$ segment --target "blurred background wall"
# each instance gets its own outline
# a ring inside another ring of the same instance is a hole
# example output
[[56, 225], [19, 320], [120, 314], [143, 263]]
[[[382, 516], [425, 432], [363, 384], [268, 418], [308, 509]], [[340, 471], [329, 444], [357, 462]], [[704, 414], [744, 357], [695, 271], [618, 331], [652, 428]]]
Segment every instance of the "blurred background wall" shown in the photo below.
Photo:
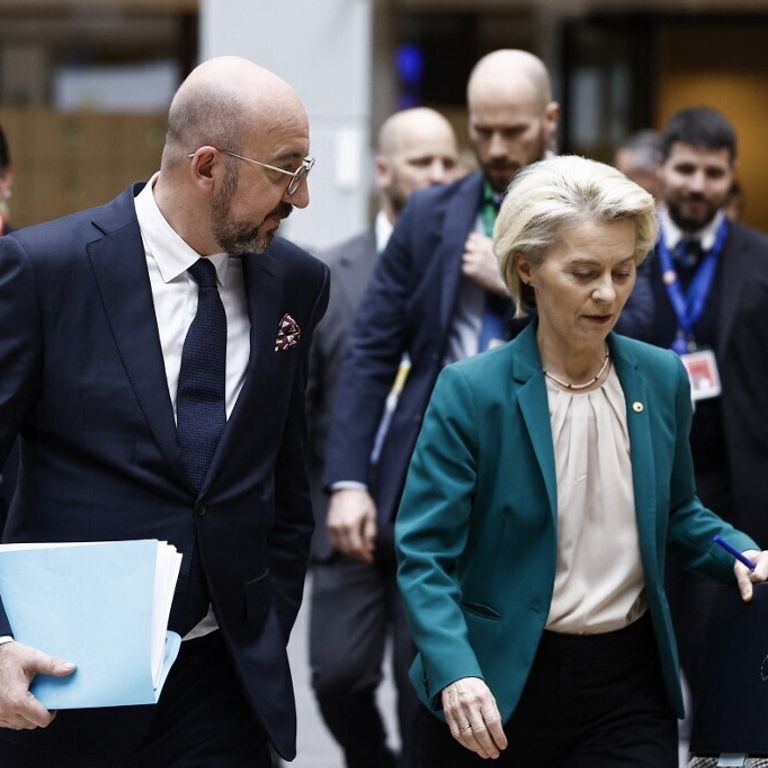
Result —
[[741, 145], [739, 176], [745, 193], [745, 221], [768, 231], [768, 173], [762, 144], [768, 109], [768, 0], [264, 0], [0, 0], [0, 121], [9, 137], [16, 173], [11, 221], [22, 226], [106, 201], [131, 181], [147, 178], [158, 166], [168, 102], [178, 83], [200, 58], [226, 53], [242, 54], [280, 73], [295, 86], [310, 111], [316, 168], [311, 177], [312, 206], [290, 220], [289, 236], [307, 246], [322, 247], [357, 232], [368, 223], [372, 206], [370, 148], [381, 120], [396, 108], [426, 103], [447, 113], [466, 144], [464, 89], [469, 70], [480, 55], [499, 47], [521, 47], [541, 55], [553, 72], [556, 95], [564, 109], [559, 149], [609, 161], [617, 143], [636, 128], [660, 127], [675, 109], [689, 104], [709, 104], [722, 110], [736, 123]]

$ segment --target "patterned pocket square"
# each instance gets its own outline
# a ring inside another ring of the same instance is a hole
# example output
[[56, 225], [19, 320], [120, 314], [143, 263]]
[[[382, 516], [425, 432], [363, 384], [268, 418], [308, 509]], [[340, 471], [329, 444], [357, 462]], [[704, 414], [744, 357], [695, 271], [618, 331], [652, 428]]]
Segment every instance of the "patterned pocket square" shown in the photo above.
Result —
[[281, 351], [289, 349], [298, 345], [301, 335], [301, 328], [291, 316], [292, 315], [285, 313], [279, 323], [278, 334], [275, 343], [275, 351]]

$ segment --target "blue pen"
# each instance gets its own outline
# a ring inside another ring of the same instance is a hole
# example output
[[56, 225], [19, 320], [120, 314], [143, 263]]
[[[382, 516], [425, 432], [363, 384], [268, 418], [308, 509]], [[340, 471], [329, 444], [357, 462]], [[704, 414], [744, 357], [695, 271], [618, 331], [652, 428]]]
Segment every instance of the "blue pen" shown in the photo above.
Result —
[[733, 547], [718, 535], [713, 538], [714, 542], [723, 548], [739, 561], [752, 571], [757, 567], [757, 564], [745, 556], [738, 550]]

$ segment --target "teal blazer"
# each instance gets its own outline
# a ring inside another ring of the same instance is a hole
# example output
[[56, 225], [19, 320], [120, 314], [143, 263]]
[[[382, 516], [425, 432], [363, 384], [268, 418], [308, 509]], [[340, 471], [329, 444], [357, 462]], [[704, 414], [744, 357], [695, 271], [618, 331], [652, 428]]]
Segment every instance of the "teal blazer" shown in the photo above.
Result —
[[[422, 703], [440, 716], [440, 691], [454, 680], [469, 676], [484, 678], [495, 697], [505, 723], [515, 709], [533, 661], [549, 611], [555, 578], [557, 496], [555, 463], [546, 388], [533, 323], [514, 340], [500, 348], [446, 367], [437, 381], [411, 463], [396, 524], [398, 579], [418, 653], [410, 674]], [[719, 533], [741, 550], [759, 547], [702, 505], [696, 495], [688, 436], [692, 414], [687, 374], [675, 353], [611, 333], [607, 340], [626, 401], [637, 523], [647, 599], [666, 689], [672, 709], [683, 716], [676, 643], [663, 583], [667, 551], [686, 568], [734, 584], [733, 559], [712, 542]]]

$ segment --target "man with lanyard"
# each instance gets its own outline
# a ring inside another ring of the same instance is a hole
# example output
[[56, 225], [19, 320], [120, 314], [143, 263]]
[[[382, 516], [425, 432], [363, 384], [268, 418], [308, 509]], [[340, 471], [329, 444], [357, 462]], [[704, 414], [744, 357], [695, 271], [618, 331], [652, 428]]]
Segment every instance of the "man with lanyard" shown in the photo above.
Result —
[[[647, 282], [652, 298], [651, 322], [644, 326], [623, 327], [625, 331], [677, 352], [688, 370], [695, 407], [691, 438], [698, 493], [704, 504], [761, 542], [768, 540], [768, 475], [764, 461], [768, 453], [768, 324], [765, 319], [768, 306], [768, 238], [754, 229], [728, 220], [724, 211], [736, 164], [736, 134], [728, 118], [712, 108], [696, 107], [681, 110], [671, 117], [661, 136], [662, 165], [659, 173], [662, 197], [659, 213], [662, 228], [655, 256], [648, 260], [637, 282]], [[675, 568], [668, 568], [668, 592], [680, 649], [681, 664], [695, 700], [706, 671], [699, 667], [714, 590], [706, 581]], [[628, 307], [643, 294], [637, 290]]]

